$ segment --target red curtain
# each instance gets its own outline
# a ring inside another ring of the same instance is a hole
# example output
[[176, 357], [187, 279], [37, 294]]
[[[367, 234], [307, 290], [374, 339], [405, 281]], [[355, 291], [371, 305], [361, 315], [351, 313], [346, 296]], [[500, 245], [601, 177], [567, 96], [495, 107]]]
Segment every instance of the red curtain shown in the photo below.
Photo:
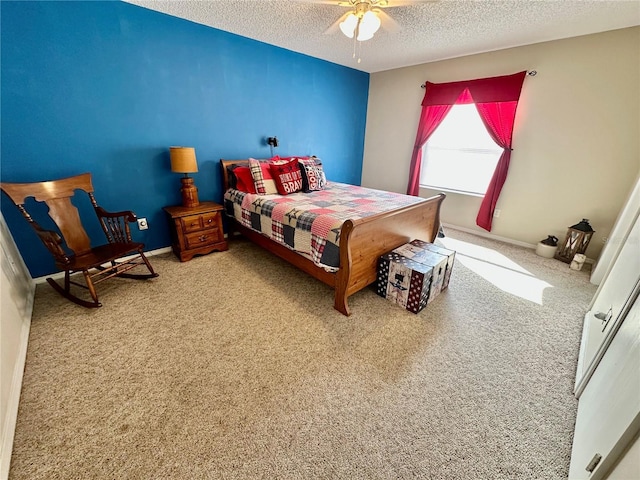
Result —
[[476, 219], [476, 224], [486, 230], [491, 232], [493, 214], [502, 188], [506, 180], [512, 149], [512, 137], [515, 115], [518, 101], [506, 102], [476, 103], [477, 110], [492, 139], [504, 150], [499, 160], [486, 192]]
[[526, 70], [512, 75], [438, 84], [426, 82], [426, 89], [422, 104], [422, 112], [410, 167], [410, 173], [407, 194], [418, 196], [422, 148], [432, 133], [441, 122], [454, 104], [475, 103], [485, 126], [496, 143], [504, 149], [486, 193], [476, 220], [476, 224], [490, 232], [493, 214], [499, 195], [506, 178], [511, 155], [513, 126], [518, 102]]
[[407, 189], [407, 194], [417, 196], [419, 195], [419, 184], [420, 170], [422, 155], [422, 148], [426, 143], [429, 138], [450, 110], [453, 105], [434, 105], [427, 106], [422, 109], [418, 130], [414, 146], [410, 167], [410, 172], [409, 181]]

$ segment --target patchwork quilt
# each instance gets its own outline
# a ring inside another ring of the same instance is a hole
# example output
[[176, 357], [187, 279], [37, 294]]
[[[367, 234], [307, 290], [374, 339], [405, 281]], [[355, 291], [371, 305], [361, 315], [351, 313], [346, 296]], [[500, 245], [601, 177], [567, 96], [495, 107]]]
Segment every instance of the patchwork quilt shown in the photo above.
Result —
[[234, 189], [228, 189], [224, 196], [225, 213], [232, 216], [244, 226], [250, 228], [303, 255], [312, 260], [316, 265], [333, 272], [338, 270], [340, 263], [339, 247], [341, 226], [347, 219], [356, 220], [387, 211], [422, 202], [422, 198], [334, 182], [328, 182], [325, 189], [308, 193], [301, 192], [287, 195], [265, 195], [244, 193]]

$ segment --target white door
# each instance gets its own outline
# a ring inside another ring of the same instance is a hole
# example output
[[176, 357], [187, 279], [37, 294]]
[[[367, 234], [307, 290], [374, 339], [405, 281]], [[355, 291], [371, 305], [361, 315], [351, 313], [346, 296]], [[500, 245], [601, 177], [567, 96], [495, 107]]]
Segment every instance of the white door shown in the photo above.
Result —
[[[569, 475], [569, 479], [574, 480], [584, 479], [599, 480], [605, 477], [618, 458], [634, 438], [640, 427], [640, 300], [636, 300], [621, 324], [618, 331], [581, 395], [578, 408]], [[634, 467], [640, 475], [640, 460], [632, 459], [635, 463]]]
[[621, 317], [630, 306], [629, 300], [640, 285], [640, 217], [636, 217], [630, 232], [615, 261], [595, 295], [589, 311], [585, 316], [582, 341], [576, 378], [576, 395], [580, 395], [608, 345], [620, 326]]
[[640, 176], [639, 176], [620, 213], [609, 235], [608, 240], [591, 272], [590, 282], [595, 285], [600, 285], [618, 253], [620, 245], [624, 242], [635, 221], [640, 211]]

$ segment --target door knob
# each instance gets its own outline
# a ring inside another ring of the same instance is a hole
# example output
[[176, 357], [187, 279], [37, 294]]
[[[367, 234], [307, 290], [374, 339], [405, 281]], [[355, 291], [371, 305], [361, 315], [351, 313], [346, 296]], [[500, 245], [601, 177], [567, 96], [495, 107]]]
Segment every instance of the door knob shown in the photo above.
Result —
[[594, 314], [594, 317], [604, 322], [602, 332], [604, 332], [608, 324], [611, 319], [613, 314], [612, 309], [612, 307], [610, 307], [607, 313], [602, 312], [598, 312]]

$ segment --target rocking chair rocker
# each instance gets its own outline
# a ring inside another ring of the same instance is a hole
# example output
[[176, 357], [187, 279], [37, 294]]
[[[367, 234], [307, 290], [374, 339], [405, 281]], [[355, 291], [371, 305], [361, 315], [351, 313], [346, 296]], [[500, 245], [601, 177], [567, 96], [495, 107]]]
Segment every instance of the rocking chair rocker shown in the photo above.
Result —
[[[136, 222], [136, 215], [130, 211], [111, 213], [98, 206], [94, 197], [90, 172], [79, 175], [59, 180], [33, 183], [0, 183], [0, 187], [10, 198], [33, 228], [40, 239], [55, 259], [56, 267], [65, 272], [64, 288], [51, 278], [47, 278], [47, 282], [64, 297], [77, 304], [89, 308], [101, 307], [94, 285], [114, 276], [136, 279], [149, 279], [157, 276], [143, 252], [144, 244], [132, 241], [128, 222]], [[87, 193], [108, 241], [107, 244], [92, 248], [88, 236], [81, 223], [78, 211], [71, 201], [75, 190], [82, 190]], [[26, 197], [34, 197], [36, 201], [47, 203], [50, 215], [61, 232], [62, 238], [57, 232], [41, 228], [24, 208]], [[88, 289], [93, 301], [84, 300], [71, 293], [71, 284]], [[146, 274], [125, 273], [139, 265], [145, 265], [150, 273]], [[72, 281], [71, 274], [82, 271], [86, 285]], [[68, 254], [62, 247], [64, 238], [66, 245], [74, 254]], [[126, 256], [132, 256], [126, 260], [115, 261]]]

